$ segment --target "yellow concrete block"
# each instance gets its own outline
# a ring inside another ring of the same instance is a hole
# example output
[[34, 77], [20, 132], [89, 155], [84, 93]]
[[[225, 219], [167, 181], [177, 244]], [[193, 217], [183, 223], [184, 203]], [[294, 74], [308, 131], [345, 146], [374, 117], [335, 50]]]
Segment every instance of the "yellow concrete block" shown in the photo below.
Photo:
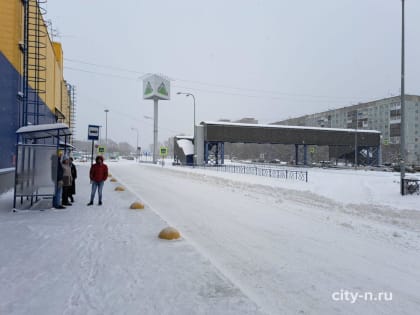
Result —
[[121, 186], [117, 186], [115, 189], [115, 191], [125, 191], [125, 188]]
[[144, 204], [143, 204], [140, 202], [134, 202], [130, 205], [130, 209], [144, 209]]
[[114, 178], [110, 178], [112, 179], [109, 181], [113, 182], [117, 182], [118, 181]]
[[165, 228], [160, 232], [158, 237], [161, 239], [170, 240], [179, 239], [181, 236], [179, 232], [179, 231], [172, 227], [168, 227], [166, 228]]

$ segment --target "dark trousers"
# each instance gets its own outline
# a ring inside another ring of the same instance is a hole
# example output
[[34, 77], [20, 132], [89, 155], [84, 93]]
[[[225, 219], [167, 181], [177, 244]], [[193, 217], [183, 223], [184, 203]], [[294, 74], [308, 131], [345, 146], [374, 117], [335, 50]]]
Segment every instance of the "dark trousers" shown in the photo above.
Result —
[[67, 204], [69, 203], [69, 199], [71, 192], [71, 186], [63, 186], [62, 200], [62, 204]]

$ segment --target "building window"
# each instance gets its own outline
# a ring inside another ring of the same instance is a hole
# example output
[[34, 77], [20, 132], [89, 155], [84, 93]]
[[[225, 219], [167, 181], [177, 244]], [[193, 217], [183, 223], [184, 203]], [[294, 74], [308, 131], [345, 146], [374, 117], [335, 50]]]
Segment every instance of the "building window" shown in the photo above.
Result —
[[400, 136], [400, 124], [398, 123], [399, 124], [394, 124], [390, 125], [390, 135], [391, 137], [395, 137]]

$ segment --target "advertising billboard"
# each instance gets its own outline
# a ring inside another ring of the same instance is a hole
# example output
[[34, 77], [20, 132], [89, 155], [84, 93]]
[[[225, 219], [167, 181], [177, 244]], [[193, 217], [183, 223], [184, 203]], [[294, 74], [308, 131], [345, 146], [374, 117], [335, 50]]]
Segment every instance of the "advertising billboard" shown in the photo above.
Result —
[[163, 100], [170, 100], [170, 81], [161, 76], [154, 74], [152, 74], [143, 79], [143, 98], [146, 99], [155, 99], [155, 98]]

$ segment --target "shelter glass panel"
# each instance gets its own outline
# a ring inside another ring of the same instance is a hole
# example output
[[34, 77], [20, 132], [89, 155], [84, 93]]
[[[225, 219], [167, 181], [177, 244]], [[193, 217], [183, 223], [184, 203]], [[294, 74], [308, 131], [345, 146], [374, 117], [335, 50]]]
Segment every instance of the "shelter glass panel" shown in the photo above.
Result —
[[54, 192], [56, 175], [57, 173], [57, 154], [56, 156], [57, 146], [33, 145], [18, 145], [18, 154], [20, 158], [18, 159], [16, 179], [16, 195], [30, 195], [34, 194], [39, 195], [52, 195]]

